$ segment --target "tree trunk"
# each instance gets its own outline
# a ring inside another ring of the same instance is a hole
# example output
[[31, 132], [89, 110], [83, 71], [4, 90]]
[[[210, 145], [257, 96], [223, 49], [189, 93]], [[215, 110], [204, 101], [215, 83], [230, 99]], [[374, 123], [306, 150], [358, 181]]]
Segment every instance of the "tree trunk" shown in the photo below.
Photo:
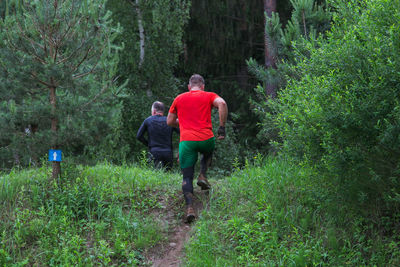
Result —
[[140, 56], [139, 67], [141, 67], [144, 61], [145, 51], [145, 37], [144, 32], [143, 21], [140, 7], [139, 2], [139, 0], [136, 0], [136, 6], [135, 6], [138, 18], [139, 35], [140, 39]]
[[[276, 68], [276, 50], [275, 45], [272, 40], [267, 31], [266, 30], [264, 31], [265, 53], [265, 67], [268, 68]], [[264, 0], [264, 10], [266, 14], [270, 19], [272, 15], [272, 12], [276, 12], [276, 0]], [[273, 81], [269, 80], [265, 86], [266, 88], [266, 94], [272, 98], [275, 98], [276, 96], [277, 85]], [[267, 23], [267, 22], [266, 18], [264, 19], [265, 27], [266, 29]]]
[[307, 40], [307, 30], [305, 16], [305, 12], [303, 9], [302, 14], [302, 18], [304, 30], [304, 35]]
[[[51, 147], [52, 149], [56, 149], [58, 148], [57, 139], [57, 125], [58, 123], [56, 111], [56, 88], [54, 85], [50, 87], [50, 100], [52, 117], [51, 120], [51, 131], [53, 136], [52, 137], [52, 143]], [[52, 177], [53, 179], [57, 179], [60, 175], [61, 173], [61, 169], [60, 162], [56, 161], [52, 161]], [[53, 79], [52, 82], [53, 84]]]

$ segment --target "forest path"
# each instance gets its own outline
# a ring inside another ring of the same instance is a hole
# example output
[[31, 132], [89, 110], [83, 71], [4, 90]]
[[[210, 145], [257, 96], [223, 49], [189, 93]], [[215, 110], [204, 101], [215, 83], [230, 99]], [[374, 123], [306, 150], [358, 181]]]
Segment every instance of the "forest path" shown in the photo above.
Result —
[[[183, 204], [178, 202], [184, 201], [181, 191], [178, 197], [178, 192], [175, 198], [166, 202], [168, 212], [165, 216], [165, 223], [172, 226], [168, 235], [168, 238], [166, 242], [151, 249], [147, 255], [147, 259], [151, 262], [153, 267], [171, 267], [180, 266], [183, 255], [184, 257], [183, 251], [185, 244], [189, 239], [192, 228], [197, 220], [189, 224], [185, 222]], [[204, 207], [204, 202], [208, 200], [209, 192], [208, 190], [204, 191], [196, 188], [194, 191], [194, 199], [193, 203], [197, 219]]]

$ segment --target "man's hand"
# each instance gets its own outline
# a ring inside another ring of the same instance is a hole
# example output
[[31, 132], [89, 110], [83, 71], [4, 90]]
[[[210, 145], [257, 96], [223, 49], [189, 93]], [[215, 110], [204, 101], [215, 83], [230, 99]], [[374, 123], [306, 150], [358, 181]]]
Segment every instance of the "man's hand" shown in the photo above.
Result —
[[224, 139], [226, 134], [225, 133], [225, 127], [223, 126], [219, 126], [217, 133], [218, 135], [217, 139], [219, 140], [223, 140]]

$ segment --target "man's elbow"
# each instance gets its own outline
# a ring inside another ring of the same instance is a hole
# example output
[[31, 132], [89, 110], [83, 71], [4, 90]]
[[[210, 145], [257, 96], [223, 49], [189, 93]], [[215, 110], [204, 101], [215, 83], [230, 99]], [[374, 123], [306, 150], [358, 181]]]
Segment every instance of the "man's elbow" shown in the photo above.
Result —
[[223, 110], [227, 110], [227, 105], [225, 101], [220, 101], [218, 104], [218, 109]]
[[168, 126], [174, 127], [175, 126], [174, 122], [174, 118], [173, 120], [172, 116], [168, 115], [167, 118], [166, 122]]

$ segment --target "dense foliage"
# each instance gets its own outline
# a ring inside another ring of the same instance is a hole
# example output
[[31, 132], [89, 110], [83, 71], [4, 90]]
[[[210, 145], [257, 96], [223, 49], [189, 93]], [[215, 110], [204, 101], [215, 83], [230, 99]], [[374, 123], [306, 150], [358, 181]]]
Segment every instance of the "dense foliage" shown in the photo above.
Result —
[[326, 41], [319, 38], [315, 45], [309, 44], [311, 56], [292, 68], [300, 79], [291, 81], [280, 96], [276, 107], [279, 114], [277, 123], [284, 141], [285, 151], [320, 168], [322, 172], [328, 176], [327, 180], [337, 185], [343, 197], [363, 203], [370, 203], [375, 205], [380, 201], [384, 201], [385, 205], [378, 205], [384, 214], [391, 216], [393, 211], [398, 211], [400, 206], [399, 198], [399, 157], [400, 153], [399, 140], [399, 107], [400, 56], [399, 28], [400, 8], [399, 1], [350, 1], [345, 4], [338, 1], [334, 23]]
[[[123, 28], [121, 36], [116, 40], [116, 44], [124, 46], [118, 66], [118, 73], [123, 80], [128, 80], [127, 89], [127, 94], [122, 98], [123, 104], [122, 116], [118, 123], [118, 134], [114, 141], [115, 150], [124, 150], [123, 155], [117, 154], [110, 154], [107, 156], [117, 162], [124, 158], [135, 160], [143, 149], [147, 149], [136, 139], [136, 133], [144, 119], [151, 115], [151, 104], [155, 101], [163, 101], [167, 108], [178, 93], [178, 86], [186, 88], [174, 75], [174, 70], [177, 65], [179, 55], [183, 53], [183, 32], [189, 16], [190, 0], [159, 0], [143, 1], [121, 0], [109, 0], [106, 7], [113, 13], [112, 17], [115, 25], [120, 24]], [[185, 77], [185, 81], [190, 77]]]
[[[268, 102], [273, 96], [268, 94], [268, 86], [273, 86], [277, 92], [285, 88], [289, 80], [299, 78], [298, 73], [294, 72], [290, 69], [290, 65], [295, 65], [303, 57], [308, 57], [310, 54], [309, 42], [314, 40], [318, 37], [322, 38], [329, 28], [332, 14], [330, 8], [326, 5], [326, 1], [302, 0], [292, 0], [291, 4], [293, 8], [291, 12], [291, 17], [287, 22], [283, 21], [280, 13], [272, 13], [271, 17], [266, 17], [265, 33], [270, 37], [271, 41], [270, 48], [276, 56], [276, 68], [268, 68], [261, 64], [255, 58], [250, 58], [247, 62], [250, 72], [255, 75], [261, 83], [255, 89], [257, 95], [250, 97], [250, 102], [254, 108], [253, 109], [263, 127], [259, 131], [257, 137], [268, 145], [272, 139], [276, 141], [278, 137], [278, 130], [273, 123], [276, 113], [269, 107]], [[272, 146], [267, 149], [272, 149]]]

